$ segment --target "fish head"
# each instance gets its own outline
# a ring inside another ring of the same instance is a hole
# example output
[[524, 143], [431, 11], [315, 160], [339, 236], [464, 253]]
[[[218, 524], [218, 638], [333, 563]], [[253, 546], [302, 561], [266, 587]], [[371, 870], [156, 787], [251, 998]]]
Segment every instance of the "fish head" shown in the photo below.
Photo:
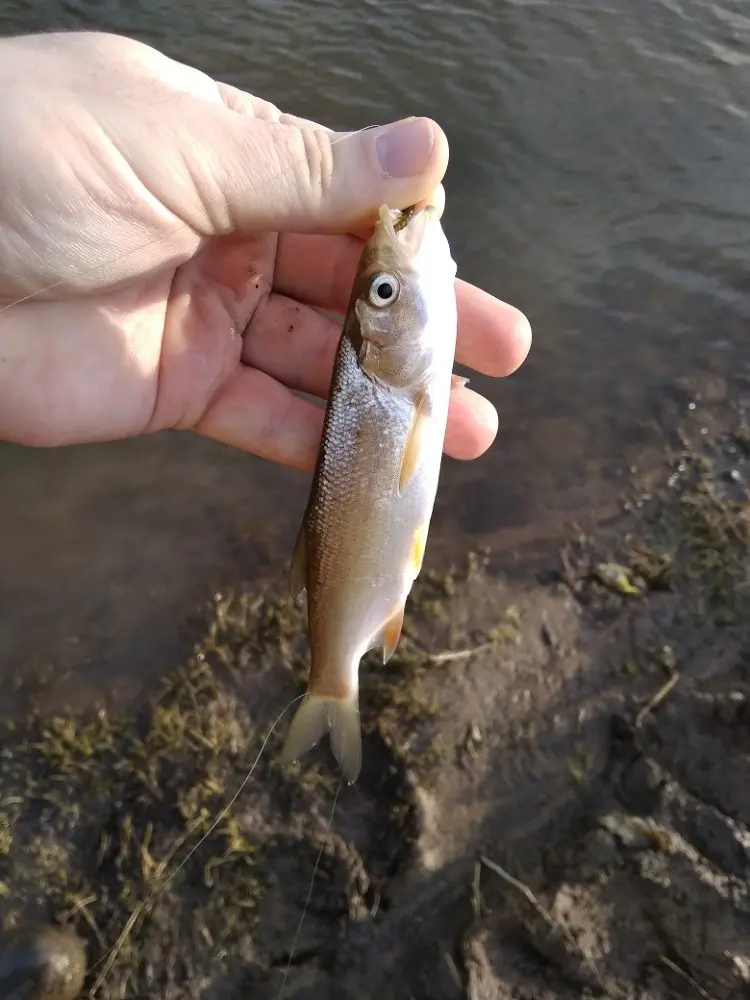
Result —
[[373, 378], [394, 388], [418, 388], [430, 370], [435, 356], [442, 346], [453, 354], [456, 322], [451, 336], [450, 318], [455, 316], [455, 284], [456, 268], [441, 222], [442, 207], [439, 198], [417, 211], [400, 211], [381, 206], [377, 224], [363, 251], [345, 323], [345, 333], [355, 346], [363, 370]]

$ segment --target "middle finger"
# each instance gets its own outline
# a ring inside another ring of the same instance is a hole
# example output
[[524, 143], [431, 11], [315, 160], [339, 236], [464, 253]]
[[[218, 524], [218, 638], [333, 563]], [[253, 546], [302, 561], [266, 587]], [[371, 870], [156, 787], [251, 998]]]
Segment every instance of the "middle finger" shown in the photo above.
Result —
[[[325, 399], [329, 392], [335, 356], [341, 332], [341, 324], [314, 309], [278, 293], [272, 293], [255, 314], [243, 338], [241, 357], [243, 363], [259, 369], [291, 388]], [[478, 395], [469, 389], [462, 389], [472, 396]]]
[[[313, 309], [274, 292], [256, 314], [244, 336], [241, 358], [245, 364], [261, 371], [290, 388], [323, 398], [328, 397], [335, 354], [340, 336], [340, 325]], [[469, 388], [463, 387], [452, 391], [450, 413], [445, 449], [456, 458], [476, 458], [491, 444], [497, 429], [497, 413], [490, 402]]]
[[[282, 235], [279, 240], [273, 286], [277, 292], [311, 306], [342, 315], [346, 308], [364, 243], [353, 235], [335, 236]], [[532, 340], [529, 322], [519, 310], [459, 278], [456, 285], [458, 316], [456, 356], [458, 362], [492, 377], [509, 375], [517, 369], [527, 355]]]

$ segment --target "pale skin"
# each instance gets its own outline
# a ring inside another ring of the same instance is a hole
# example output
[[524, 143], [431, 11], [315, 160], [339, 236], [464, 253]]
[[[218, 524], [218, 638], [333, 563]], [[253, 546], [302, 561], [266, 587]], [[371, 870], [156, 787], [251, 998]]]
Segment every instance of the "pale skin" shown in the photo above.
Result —
[[[323, 412], [293, 390], [326, 398], [341, 324], [318, 313], [316, 307], [340, 314], [345, 309], [365, 233], [383, 202], [399, 208], [428, 199], [443, 180], [448, 160], [447, 138], [433, 121], [418, 119], [344, 137], [312, 122], [286, 115], [265, 101], [221, 83], [138, 42], [117, 36], [81, 32], [0, 40], [0, 398], [0, 439], [40, 447], [121, 439], [173, 428], [189, 430], [272, 461], [309, 471], [315, 463]], [[529, 323], [517, 309], [460, 280], [457, 361], [490, 376], [507, 376], [524, 361], [532, 341]], [[489, 447], [497, 432], [497, 414], [489, 401], [465, 386], [453, 392], [444, 450], [455, 459], [475, 459]], [[390, 152], [385, 169], [377, 153]]]

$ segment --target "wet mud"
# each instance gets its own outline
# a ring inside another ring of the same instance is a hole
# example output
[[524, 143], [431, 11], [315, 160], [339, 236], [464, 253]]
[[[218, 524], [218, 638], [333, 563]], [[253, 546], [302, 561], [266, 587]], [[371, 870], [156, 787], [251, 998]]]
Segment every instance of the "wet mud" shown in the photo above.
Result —
[[[279, 593], [217, 595], [202, 615], [203, 635], [150, 703], [51, 714], [44, 701], [46, 678], [28, 679], [22, 692], [25, 712], [5, 725], [0, 762], [0, 969], [18, 969], [22, 928], [51, 925], [76, 935], [88, 963], [81, 996], [187, 998], [462, 1000], [709, 997], [718, 1000], [750, 996], [750, 631], [747, 561], [750, 544], [750, 434], [741, 399], [703, 402], [686, 386], [662, 466], [646, 481], [631, 482], [617, 518], [593, 532], [572, 525], [561, 547], [539, 544], [508, 554], [472, 553], [450, 572], [427, 569], [413, 596], [400, 649], [385, 667], [370, 656], [361, 670], [365, 766], [355, 786], [341, 786], [326, 745], [287, 770], [274, 763], [289, 713], [261, 751], [273, 718], [302, 690], [307, 660], [301, 612]], [[256, 760], [256, 767], [229, 811], [222, 812]]]

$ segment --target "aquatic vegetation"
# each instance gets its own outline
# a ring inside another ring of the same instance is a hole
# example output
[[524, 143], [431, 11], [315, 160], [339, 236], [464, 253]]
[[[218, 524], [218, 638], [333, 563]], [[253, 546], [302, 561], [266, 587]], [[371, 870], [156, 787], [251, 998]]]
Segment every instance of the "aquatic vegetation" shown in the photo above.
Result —
[[[305, 908], [310, 937], [302, 942], [303, 963], [332, 963], [341, 930], [387, 908], [389, 885], [419, 857], [425, 797], [444, 795], [446, 781], [470, 785], [481, 799], [485, 774], [491, 799], [499, 781], [517, 782], [544, 736], [531, 708], [506, 719], [503, 701], [483, 715], [482, 694], [518, 669], [556, 685], [579, 638], [536, 616], [539, 594], [494, 584], [486, 559], [473, 556], [452, 571], [425, 569], [410, 597], [400, 647], [385, 666], [375, 652], [362, 662], [361, 710], [367, 762], [361, 777], [325, 837], [338, 776], [325, 743], [298, 764], [283, 769], [276, 760], [284, 729], [272, 734], [252, 779], [228, 812], [222, 811], [242, 783], [280, 709], [303, 691], [308, 661], [303, 611], [285, 596], [240, 592], [216, 596], [204, 613], [204, 633], [184, 663], [167, 673], [149, 701], [91, 714], [71, 710], [8, 721], [0, 755], [0, 917], [5, 928], [24, 925], [30, 917], [73, 928], [86, 941], [90, 963], [85, 988], [100, 999], [175, 991], [192, 998], [222, 975], [232, 995], [262, 995], [287, 963], [294, 925]], [[594, 622], [595, 634], [616, 637], [636, 615], [648, 620], [650, 631], [612, 646], [612, 673], [629, 697], [635, 730], [648, 732], [681, 694], [689, 658], [679, 628], [712, 635], [746, 614], [747, 553], [750, 549], [746, 495], [740, 482], [725, 473], [721, 449], [706, 456], [683, 448], [659, 488], [594, 537], [579, 533], [565, 550], [555, 586], [577, 610], [575, 623]], [[590, 799], [598, 792], [601, 762], [582, 737], [554, 747], [552, 766], [562, 771], [567, 796]], [[309, 878], [322, 847], [316, 893], [308, 899]], [[500, 768], [517, 752], [524, 765], [500, 776]], [[466, 709], [454, 700], [460, 690], [476, 698]], [[577, 711], [565, 705], [563, 723]]]
[[[216, 596], [205, 613], [206, 631], [185, 663], [167, 675], [149, 702], [86, 716], [71, 709], [49, 718], [35, 713], [6, 726], [0, 774], [0, 915], [7, 928], [23, 920], [30, 907], [48, 920], [73, 927], [88, 940], [91, 967], [86, 986], [104, 997], [124, 989], [157, 989], [187, 974], [209, 974], [210, 960], [225, 953], [253, 954], [259, 912], [274, 877], [266, 856], [275, 850], [276, 829], [293, 808], [308, 811], [335, 789], [335, 773], [316, 756], [282, 770], [275, 761], [282, 734], [272, 734], [252, 789], [214, 828], [215, 821], [245, 776], [279, 707], [279, 691], [290, 701], [303, 683], [307, 662], [301, 610], [288, 599], [239, 593]], [[388, 753], [425, 782], [451, 751], [435, 737], [436, 704], [421, 682], [432, 673], [449, 669], [421, 636], [449, 640], [452, 629], [449, 605], [457, 574], [427, 571], [411, 597], [402, 645], [385, 667], [375, 653], [363, 669], [362, 701], [364, 737], [388, 748]], [[185, 959], [185, 969], [163, 968], [150, 952], [155, 933], [162, 942], [202, 941], [204, 947]], [[388, 804], [389, 824], [403, 830], [400, 850], [407, 850], [413, 821], [409, 798], [395, 788]], [[503, 642], [518, 626], [502, 620], [489, 644]], [[250, 703], [247, 680], [251, 674], [255, 698]], [[273, 778], [274, 801], [268, 804], [269, 778]], [[269, 677], [269, 697], [257, 700]]]

